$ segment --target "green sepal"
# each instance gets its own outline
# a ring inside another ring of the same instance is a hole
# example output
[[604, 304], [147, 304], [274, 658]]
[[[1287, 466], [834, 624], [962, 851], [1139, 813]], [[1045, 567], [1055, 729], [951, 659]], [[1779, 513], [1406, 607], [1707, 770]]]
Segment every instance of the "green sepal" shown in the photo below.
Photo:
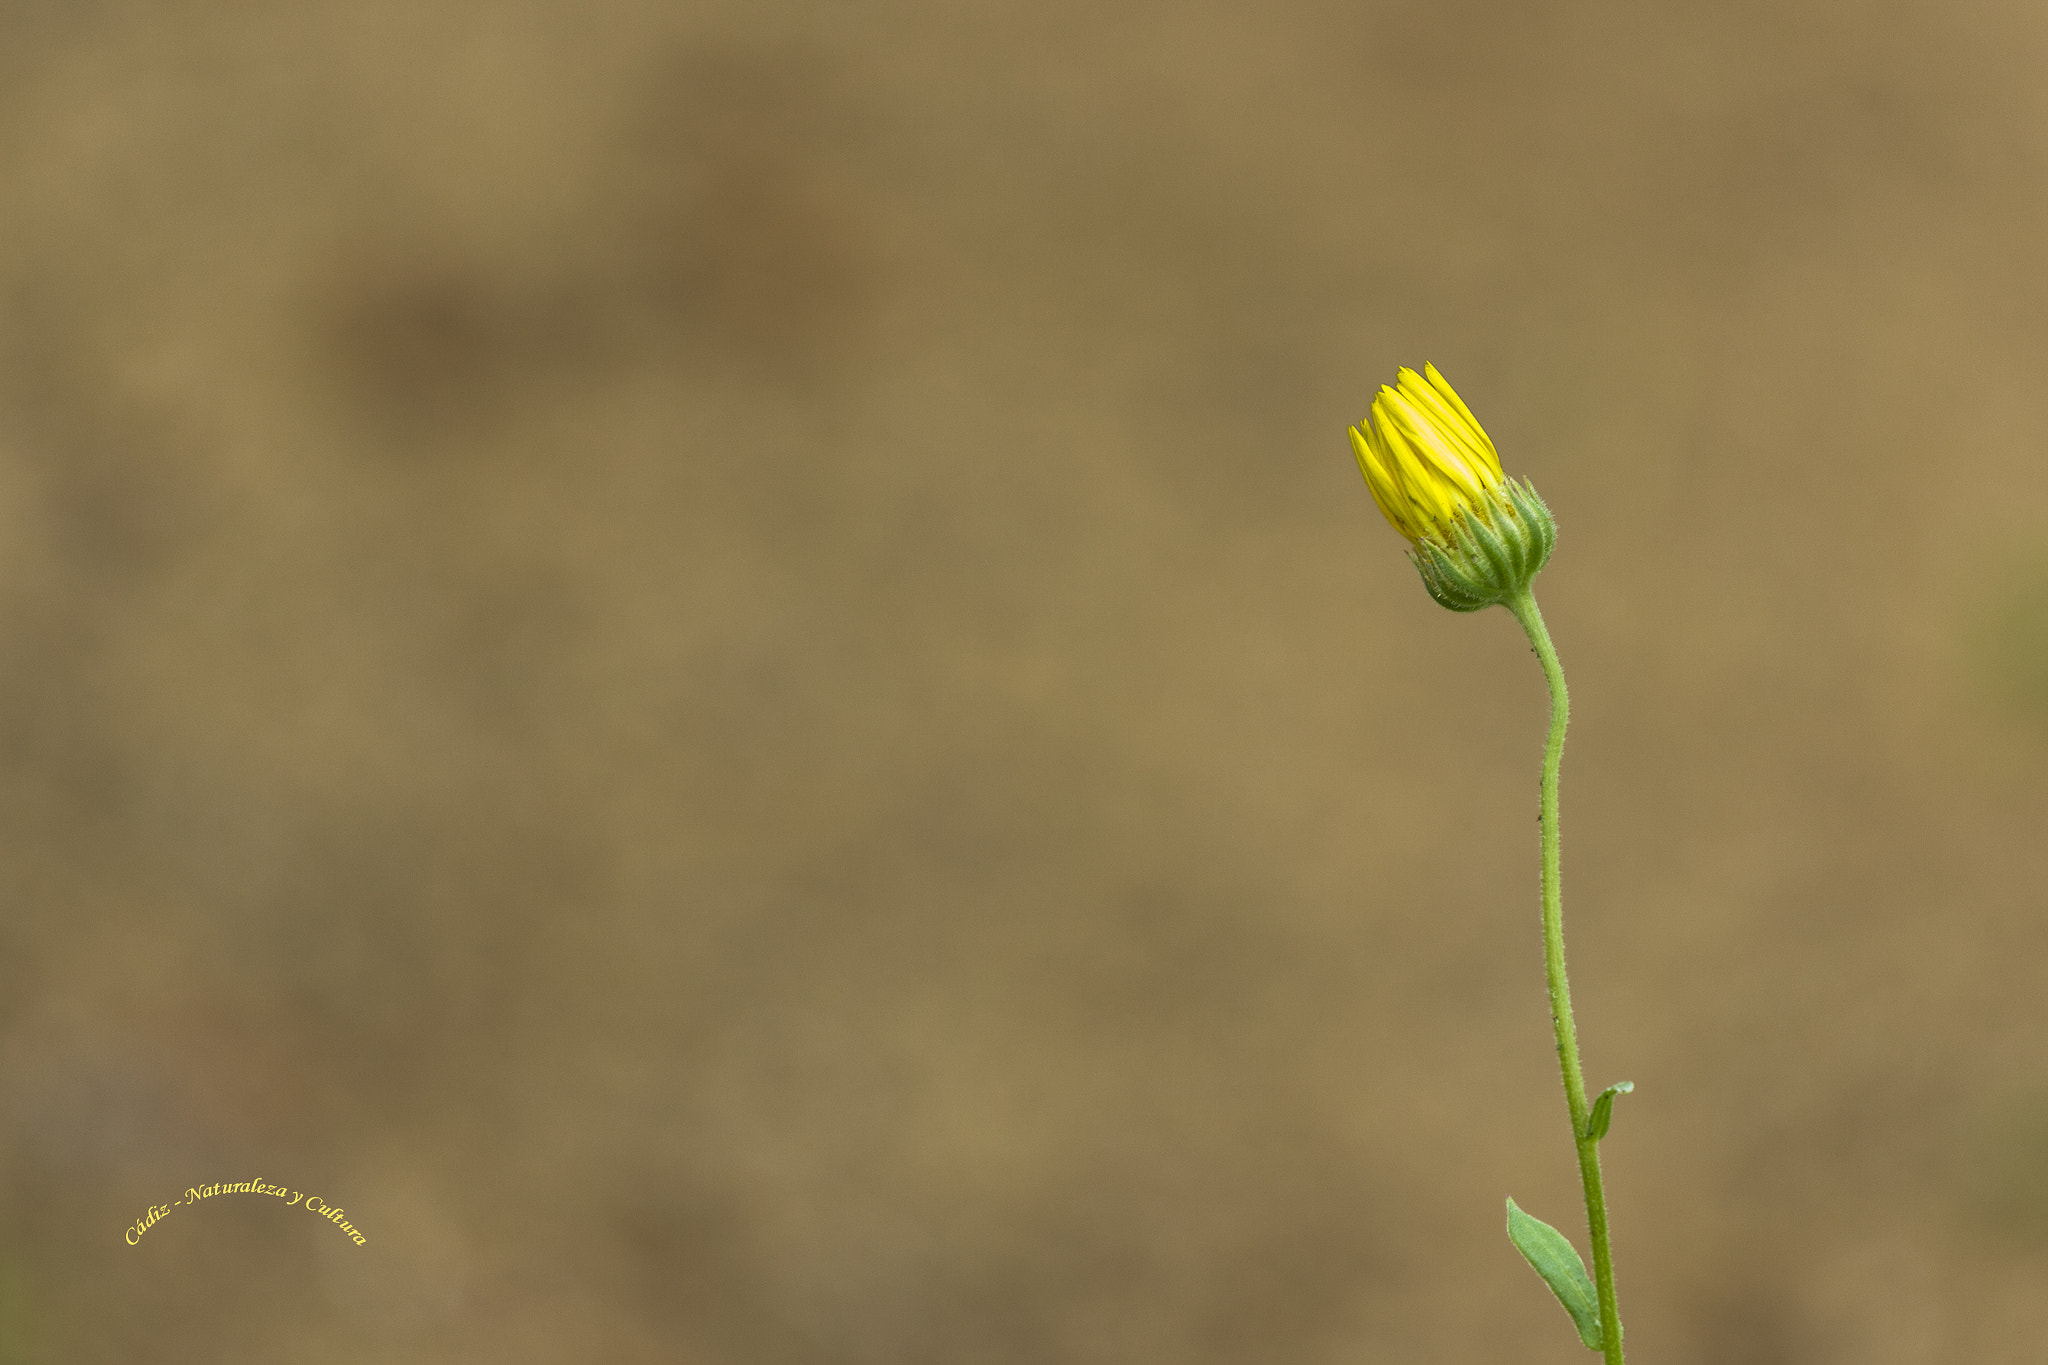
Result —
[[1545, 504], [1530, 486], [1508, 480], [1479, 507], [1459, 510], [1449, 523], [1448, 530], [1420, 539], [1410, 556], [1432, 598], [1445, 608], [1470, 613], [1498, 603], [1525, 589], [1549, 558], [1556, 541], [1556, 526]]
[[1424, 541], [1410, 555], [1432, 599], [1448, 609], [1460, 612], [1473, 612], [1492, 605], [1500, 599], [1474, 578], [1454, 557], [1452, 552], [1431, 541]]
[[1573, 1320], [1582, 1342], [1590, 1350], [1601, 1351], [1603, 1342], [1597, 1294], [1579, 1254], [1566, 1237], [1551, 1226], [1521, 1211], [1510, 1196], [1506, 1202], [1508, 1234], [1518, 1250], [1545, 1282]]
[[1585, 1137], [1597, 1142], [1606, 1135], [1610, 1126], [1614, 1099], [1617, 1095], [1632, 1093], [1633, 1082], [1624, 1081], [1610, 1086], [1599, 1095], [1593, 1105], [1587, 1121]]
[[1490, 582], [1508, 584], [1518, 581], [1516, 557], [1490, 518], [1484, 517], [1466, 517], [1460, 519], [1456, 528], [1461, 549], [1476, 562], [1483, 556]]
[[1528, 546], [1530, 558], [1525, 571], [1525, 583], [1544, 567], [1555, 548], [1557, 531], [1554, 519], [1547, 506], [1530, 483], [1506, 480], [1507, 496], [1521, 523], [1529, 529]]

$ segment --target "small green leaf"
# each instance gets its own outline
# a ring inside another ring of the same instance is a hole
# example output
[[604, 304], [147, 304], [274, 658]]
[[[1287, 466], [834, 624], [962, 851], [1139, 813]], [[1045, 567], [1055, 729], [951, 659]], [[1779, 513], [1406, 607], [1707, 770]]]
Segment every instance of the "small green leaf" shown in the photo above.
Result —
[[1564, 1235], [1549, 1225], [1521, 1211], [1510, 1196], [1506, 1202], [1508, 1234], [1519, 1251], [1551, 1289], [1573, 1319], [1584, 1346], [1595, 1351], [1602, 1349], [1602, 1335], [1596, 1291], [1576, 1250]]
[[1632, 1093], [1633, 1083], [1625, 1081], [1609, 1087], [1598, 1096], [1593, 1106], [1587, 1122], [1587, 1136], [1595, 1142], [1603, 1138], [1609, 1130], [1614, 1099], [1616, 1095]]

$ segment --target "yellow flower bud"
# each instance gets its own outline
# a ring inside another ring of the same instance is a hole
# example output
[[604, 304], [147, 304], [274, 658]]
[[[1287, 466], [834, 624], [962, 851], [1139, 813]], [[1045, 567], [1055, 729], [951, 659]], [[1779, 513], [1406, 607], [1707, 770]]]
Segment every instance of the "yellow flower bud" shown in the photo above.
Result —
[[1353, 448], [1372, 497], [1386, 518], [1414, 547], [1410, 554], [1433, 598], [1449, 609], [1475, 611], [1526, 589], [1556, 543], [1554, 521], [1533, 488], [1504, 476], [1495, 447], [1461, 399], [1432, 364], [1421, 374], [1402, 367], [1394, 387], [1383, 387], [1373, 403], [1370, 420], [1349, 429]]

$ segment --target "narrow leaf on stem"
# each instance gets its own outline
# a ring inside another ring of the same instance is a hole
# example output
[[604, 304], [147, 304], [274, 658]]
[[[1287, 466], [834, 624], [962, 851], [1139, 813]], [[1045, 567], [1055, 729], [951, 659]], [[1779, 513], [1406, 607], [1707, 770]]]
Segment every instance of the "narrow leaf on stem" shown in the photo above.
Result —
[[1583, 1344], [1590, 1350], [1602, 1350], [1603, 1338], [1597, 1294], [1579, 1253], [1560, 1231], [1522, 1211], [1510, 1197], [1506, 1201], [1508, 1233], [1513, 1243], [1548, 1286], [1573, 1319]]
[[1595, 1101], [1588, 1119], [1586, 1137], [1594, 1141], [1603, 1139], [1610, 1127], [1614, 1100], [1617, 1095], [1632, 1093], [1633, 1082], [1624, 1081], [1609, 1087], [1600, 1094]]

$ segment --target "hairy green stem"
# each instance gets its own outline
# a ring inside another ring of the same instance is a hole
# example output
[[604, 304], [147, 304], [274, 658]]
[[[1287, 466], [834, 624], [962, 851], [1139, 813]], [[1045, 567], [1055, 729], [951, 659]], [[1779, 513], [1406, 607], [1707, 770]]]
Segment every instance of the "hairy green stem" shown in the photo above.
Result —
[[1599, 1139], [1588, 1132], [1589, 1107], [1582, 1072], [1566, 972], [1561, 905], [1558, 784], [1560, 764], [1570, 705], [1562, 669], [1533, 595], [1526, 586], [1503, 602], [1522, 626], [1544, 669], [1552, 705], [1540, 785], [1541, 893], [1545, 963], [1557, 1049], [1584, 1190], [1606, 1365], [1623, 1365], [1622, 1339], [1599, 1154]]

